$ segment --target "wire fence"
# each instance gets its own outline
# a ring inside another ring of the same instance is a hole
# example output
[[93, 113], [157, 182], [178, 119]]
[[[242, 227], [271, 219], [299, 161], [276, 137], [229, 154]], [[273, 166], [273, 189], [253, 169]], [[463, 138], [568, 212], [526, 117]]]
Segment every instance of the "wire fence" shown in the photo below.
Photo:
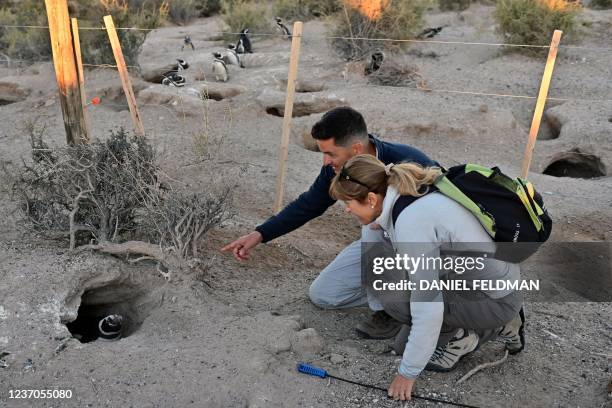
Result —
[[[461, 45], [499, 47], [529, 48], [544, 49], [550, 47], [547, 45], [500, 43], [454, 41], [407, 39], [377, 38], [341, 36], [312, 36], [303, 34], [299, 36], [304, 39], [329, 40], [365, 41], [378, 42], [407, 43], [434, 44]], [[589, 47], [569, 45], [560, 45], [558, 49], [576, 49], [589, 51], [606, 52], [612, 52], [612, 48], [598, 47]], [[149, 32], [159, 30], [159, 28], [116, 27], [115, 29], [119, 31], [140, 31]], [[0, 28], [25, 28], [48, 29], [48, 26], [36, 25], [0, 25]], [[254, 37], [281, 37], [286, 38], [286, 34], [276, 33], [251, 33], [250, 31], [249, 36]], [[207, 33], [211, 35], [240, 35], [240, 32], [215, 31]], [[96, 30], [106, 31], [106, 27], [88, 27], [79, 27], [79, 31]]]
[[[403, 39], [333, 36], [312, 36], [301, 34], [301, 39], [362, 41], [425, 44], [475, 46], [498, 47], [530, 48], [541, 49], [550, 48], [546, 45], [495, 43], [481, 42]], [[428, 93], [436, 93], [462, 95], [529, 100], [536, 100], [537, 96], [531, 95], [505, 93], [476, 90], [446, 89], [418, 85], [414, 87], [401, 87], [407, 89]], [[612, 99], [569, 98], [553, 97], [547, 97], [546, 101], [567, 102], [612, 102]], [[34, 63], [52, 63], [52, 60], [32, 60], [12, 59], [0, 53], [0, 62], [9, 65], [13, 63], [29, 64]], [[559, 45], [558, 49], [573, 49], [602, 52], [612, 52], [612, 48], [587, 47], [566, 45]], [[0, 28], [43, 29], [48, 29], [48, 26], [40, 25], [0, 25]], [[113, 63], [95, 64], [83, 63], [83, 67], [107, 69], [116, 69], [117, 65]], [[286, 34], [274, 33], [248, 33], [253, 37], [279, 37], [286, 38]], [[130, 27], [117, 27], [116, 30], [132, 30], [150, 32], [159, 29], [154, 29]], [[213, 32], [207, 32], [207, 35], [238, 35], [242, 33], [218, 31]], [[79, 27], [79, 31], [101, 30], [106, 31], [105, 27], [86, 27]], [[138, 70], [140, 66], [128, 65], [127, 68]], [[371, 84], [372, 87], [383, 87], [388, 88], [388, 86]]]

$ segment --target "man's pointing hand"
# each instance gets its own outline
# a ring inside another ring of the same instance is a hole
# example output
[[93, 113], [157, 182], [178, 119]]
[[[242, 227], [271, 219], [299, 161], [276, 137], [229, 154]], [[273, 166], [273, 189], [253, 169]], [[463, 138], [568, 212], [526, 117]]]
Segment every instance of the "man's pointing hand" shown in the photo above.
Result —
[[244, 261], [249, 259], [251, 254], [251, 249], [258, 245], [258, 244], [262, 242], [263, 236], [257, 231], [252, 232], [252, 233], [245, 235], [230, 243], [223, 247], [221, 251], [225, 252], [231, 250], [236, 260], [240, 261]]

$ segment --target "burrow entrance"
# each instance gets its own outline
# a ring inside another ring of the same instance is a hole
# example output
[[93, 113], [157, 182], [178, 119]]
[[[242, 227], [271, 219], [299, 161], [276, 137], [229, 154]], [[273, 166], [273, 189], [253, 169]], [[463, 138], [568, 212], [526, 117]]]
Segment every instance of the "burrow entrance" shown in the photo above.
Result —
[[569, 151], [560, 153], [554, 156], [551, 161], [546, 167], [542, 173], [557, 177], [566, 177], [590, 179], [606, 176], [606, 170], [605, 166], [599, 157], [576, 148]]
[[95, 341], [105, 337], [100, 330], [100, 321], [114, 314], [121, 316], [120, 335], [111, 336], [116, 340], [128, 337], [136, 332], [151, 312], [161, 304], [161, 296], [155, 296], [143, 287], [133, 284], [113, 282], [107, 285], [86, 290], [81, 297], [76, 319], [65, 324], [74, 338], [83, 343]]

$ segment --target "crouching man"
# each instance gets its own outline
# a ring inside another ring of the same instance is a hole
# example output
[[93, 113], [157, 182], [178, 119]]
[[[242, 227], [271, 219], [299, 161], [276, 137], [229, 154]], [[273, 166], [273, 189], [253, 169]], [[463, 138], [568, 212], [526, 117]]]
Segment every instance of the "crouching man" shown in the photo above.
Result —
[[[337, 201], [329, 195], [331, 181], [347, 160], [361, 153], [380, 159], [383, 163], [413, 162], [425, 166], [435, 164], [425, 154], [411, 146], [383, 141], [368, 132], [364, 119], [360, 113], [349, 107], [340, 107], [328, 111], [312, 128], [311, 133], [317, 144], [319, 151], [323, 153], [323, 165], [319, 174], [310, 188], [287, 206], [278, 214], [269, 218], [252, 232], [239, 238], [223, 247], [221, 251], [231, 251], [236, 259], [240, 261], [249, 260], [252, 249], [261, 243], [265, 243], [294, 230], [322, 214]], [[361, 239], [354, 242], [344, 249], [319, 275], [310, 286], [309, 295], [312, 302], [321, 308], [334, 309], [368, 305], [373, 312], [372, 317], [355, 328], [359, 337], [375, 339], [386, 339], [394, 336], [400, 331], [401, 323], [390, 317], [362, 283], [361, 276], [361, 241], [379, 241], [383, 239], [382, 232], [364, 225]]]

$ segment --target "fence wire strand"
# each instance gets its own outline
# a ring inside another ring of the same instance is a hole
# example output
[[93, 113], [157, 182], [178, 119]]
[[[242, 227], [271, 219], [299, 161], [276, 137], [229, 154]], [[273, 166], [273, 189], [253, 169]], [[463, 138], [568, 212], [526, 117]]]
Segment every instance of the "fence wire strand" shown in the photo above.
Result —
[[[503, 43], [472, 42], [445, 40], [396, 39], [386, 38], [353, 37], [351, 36], [304, 36], [303, 33], [300, 37], [306, 39], [315, 39], [359, 41], [385, 42], [400, 43], [435, 44], [458, 45], [481, 46], [521, 48], [533, 48], [544, 49], [551, 47], [548, 45], [521, 44]], [[589, 47], [566, 45], [559, 45], [558, 49], [575, 49], [589, 51], [608, 52], [612, 52], [612, 48], [596, 47]], [[160, 28], [115, 27], [116, 31], [143, 31], [148, 32], [158, 30]], [[279, 37], [286, 38], [286, 34], [276, 33], [249, 33], [249, 37]], [[48, 29], [48, 26], [30, 25], [0, 25], [0, 28], [27, 28]], [[240, 32], [232, 32], [214, 31], [206, 34], [215, 35], [240, 35]], [[105, 31], [106, 27], [79, 27], [79, 30], [101, 30]]]
[[[381, 42], [401, 42], [427, 44], [475, 45], [480, 46], [512, 47], [537, 48], [543, 49], [551, 47], [544, 45], [512, 44], [477, 42], [447, 41], [434, 40], [400, 39], [335, 36], [322, 36], [310, 37], [301, 35], [302, 38], [332, 39], [353, 40]], [[429, 88], [421, 87], [414, 88], [400, 87], [405, 89], [409, 89], [426, 92], [456, 94], [465, 95], [534, 100], [537, 96], [500, 93]], [[612, 102], [612, 99], [591, 99], [548, 97], [545, 100], [552, 101], [561, 101], [565, 102], [569, 101], [584, 102]], [[26, 25], [0, 25], [0, 28], [27, 28], [48, 29], [48, 26]], [[112, 64], [88, 64], [84, 63], [83, 67], [110, 69], [116, 69], [118, 65]], [[612, 51], [612, 49], [602, 48], [595, 48], [567, 45], [559, 48], [590, 50], [599, 51]], [[53, 63], [53, 60], [33, 60], [29, 61], [17, 59], [8, 59], [3, 60], [9, 65], [13, 62], [29, 63], [36, 62], [45, 62]], [[281, 37], [285, 38], [286, 34], [249, 33], [250, 36], [268, 36]], [[116, 30], [126, 30], [153, 31], [157, 29], [151, 29], [128, 27], [117, 27]], [[79, 27], [79, 30], [106, 30], [106, 27]], [[212, 32], [211, 35], [238, 35], [242, 33], [224, 32]], [[131, 65], [126, 68], [136, 69], [140, 69], [140, 67]], [[393, 88], [381, 85], [369, 85], [374, 87]]]

